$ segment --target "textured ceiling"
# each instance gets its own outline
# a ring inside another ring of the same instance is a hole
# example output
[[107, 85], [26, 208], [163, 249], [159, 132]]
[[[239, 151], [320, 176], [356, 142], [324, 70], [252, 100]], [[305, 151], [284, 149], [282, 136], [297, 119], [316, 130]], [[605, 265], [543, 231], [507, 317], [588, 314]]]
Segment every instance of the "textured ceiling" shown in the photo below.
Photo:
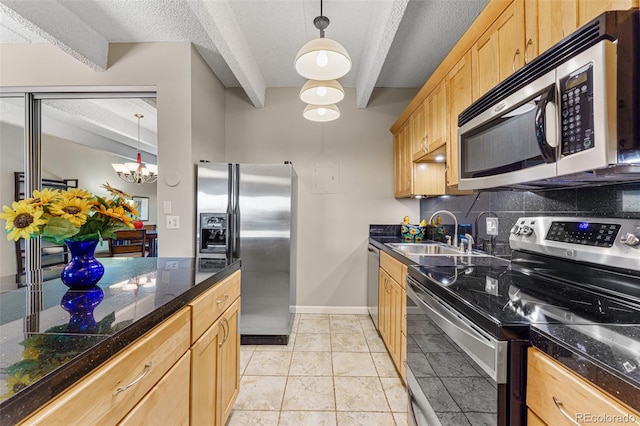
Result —
[[[242, 87], [255, 107], [264, 107], [266, 87], [300, 87], [306, 81], [294, 71], [293, 63], [297, 52], [304, 43], [318, 37], [318, 31], [313, 25], [313, 19], [320, 14], [320, 0], [16, 0], [0, 0], [0, 43], [51, 43], [89, 67], [98, 71], [106, 69], [109, 42], [191, 42], [226, 87]], [[331, 20], [325, 36], [340, 42], [350, 54], [353, 64], [352, 70], [340, 80], [344, 86], [356, 88], [358, 107], [365, 108], [375, 87], [420, 88], [489, 0], [323, 0], [323, 14]]]

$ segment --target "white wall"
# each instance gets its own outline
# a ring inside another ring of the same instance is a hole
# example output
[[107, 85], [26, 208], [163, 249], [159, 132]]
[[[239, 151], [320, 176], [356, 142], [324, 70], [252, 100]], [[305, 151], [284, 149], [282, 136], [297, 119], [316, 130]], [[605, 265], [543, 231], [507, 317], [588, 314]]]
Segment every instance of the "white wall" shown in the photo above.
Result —
[[[195, 174], [192, 151], [192, 130], [201, 128], [202, 115], [196, 114], [192, 116], [192, 91], [202, 90], [195, 105], [202, 105], [208, 95], [215, 99], [209, 103], [217, 105], [211, 112], [202, 128], [207, 129], [214, 123], [222, 123], [222, 85], [210, 71], [207, 77], [202, 61], [193, 58], [195, 51], [189, 43], [142, 43], [138, 44], [110, 44], [108, 70], [97, 73], [51, 45], [43, 44], [0, 45], [0, 87], [55, 86], [120, 86], [155, 86], [157, 94], [158, 118], [158, 167], [160, 176], [172, 176], [178, 178], [179, 184], [169, 187], [162, 177], [157, 183], [158, 206], [162, 206], [164, 200], [172, 203], [172, 214], [180, 217], [181, 228], [177, 230], [167, 230], [163, 214], [158, 210], [159, 240], [159, 256], [193, 256], [195, 249], [195, 204], [194, 200]], [[201, 84], [204, 80], [207, 84], [200, 89], [192, 88], [193, 69]], [[221, 144], [220, 140], [214, 140], [213, 136], [207, 141], [198, 141], [198, 145]]]
[[[308, 121], [302, 117], [303, 104], [298, 97], [299, 88], [272, 88], [267, 90], [265, 108], [255, 109], [240, 89], [228, 89], [226, 99], [226, 119], [227, 161], [246, 163], [281, 163], [287, 160], [291, 161], [299, 177], [298, 224], [297, 304], [301, 310], [342, 312], [364, 311], [366, 304], [366, 273], [368, 224], [400, 223], [405, 214], [418, 219], [420, 203], [416, 200], [395, 200], [393, 194], [393, 138], [388, 130], [416, 93], [414, 89], [376, 89], [367, 109], [356, 109], [355, 89], [347, 89], [346, 98], [338, 105], [342, 112], [342, 117], [333, 122], [321, 124]], [[312, 166], [315, 161], [337, 161], [340, 170], [338, 193], [331, 194], [312, 193]]]

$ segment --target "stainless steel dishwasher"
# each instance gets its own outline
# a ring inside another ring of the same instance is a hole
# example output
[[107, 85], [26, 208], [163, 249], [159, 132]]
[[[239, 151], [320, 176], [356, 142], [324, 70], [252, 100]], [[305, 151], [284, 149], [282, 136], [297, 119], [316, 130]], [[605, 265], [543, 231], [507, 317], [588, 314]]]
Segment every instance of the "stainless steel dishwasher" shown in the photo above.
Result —
[[367, 300], [368, 310], [372, 320], [377, 330], [379, 328], [378, 321], [378, 294], [379, 282], [378, 284], [379, 276], [379, 249], [369, 243], [368, 248], [368, 266], [367, 289]]

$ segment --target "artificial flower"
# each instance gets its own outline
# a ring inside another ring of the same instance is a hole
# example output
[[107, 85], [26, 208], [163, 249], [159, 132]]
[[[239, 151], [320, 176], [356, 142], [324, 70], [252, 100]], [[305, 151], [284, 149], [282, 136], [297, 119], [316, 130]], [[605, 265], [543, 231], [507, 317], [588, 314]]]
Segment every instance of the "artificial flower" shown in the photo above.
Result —
[[42, 219], [43, 212], [42, 209], [34, 207], [25, 200], [18, 202], [12, 202], [12, 208], [7, 206], [3, 206], [4, 213], [0, 213], [0, 218], [6, 220], [5, 230], [8, 235], [8, 239], [17, 241], [21, 238], [27, 239], [39, 230], [39, 226], [43, 225], [47, 222]]

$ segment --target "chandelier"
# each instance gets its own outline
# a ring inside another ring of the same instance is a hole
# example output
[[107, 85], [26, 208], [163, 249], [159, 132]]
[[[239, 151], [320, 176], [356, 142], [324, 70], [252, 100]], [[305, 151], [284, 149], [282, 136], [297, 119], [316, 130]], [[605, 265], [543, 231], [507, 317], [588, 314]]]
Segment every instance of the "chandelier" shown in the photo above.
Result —
[[112, 166], [120, 178], [126, 182], [139, 184], [146, 183], [153, 183], [157, 181], [157, 165], [153, 164], [144, 164], [141, 159], [140, 142], [140, 119], [144, 117], [142, 114], [134, 114], [138, 121], [137, 126], [138, 133], [137, 138], [137, 151], [136, 162], [132, 162], [112, 164]]
[[337, 79], [348, 73], [352, 65], [349, 55], [344, 47], [339, 43], [325, 37], [325, 30], [328, 26], [330, 21], [323, 13], [322, 0], [320, 0], [320, 15], [315, 18], [313, 22], [315, 27], [320, 31], [320, 38], [309, 41], [299, 51], [294, 62], [296, 72], [309, 80], [300, 91], [300, 99], [307, 104], [302, 116], [312, 121], [331, 121], [337, 119], [340, 115], [340, 110], [335, 104], [341, 101], [344, 97], [344, 90]]

